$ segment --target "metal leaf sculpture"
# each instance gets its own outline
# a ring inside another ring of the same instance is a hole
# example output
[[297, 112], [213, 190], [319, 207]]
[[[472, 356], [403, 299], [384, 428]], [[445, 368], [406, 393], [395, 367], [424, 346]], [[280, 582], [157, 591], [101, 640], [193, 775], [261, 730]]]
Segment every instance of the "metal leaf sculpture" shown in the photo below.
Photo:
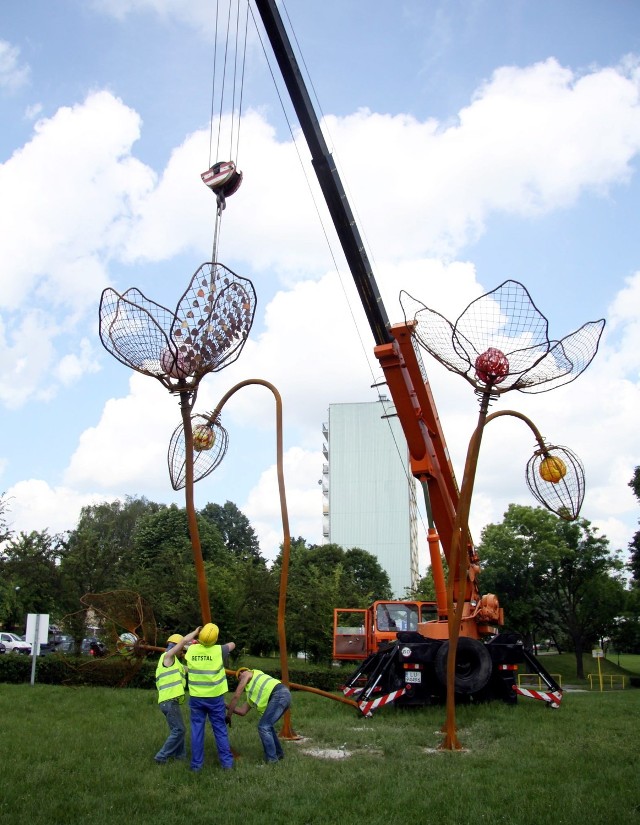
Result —
[[415, 314], [415, 336], [422, 346], [448, 369], [461, 375], [481, 394], [489, 389], [494, 396], [514, 389], [530, 393], [544, 392], [575, 380], [587, 367], [595, 355], [605, 323], [604, 319], [587, 323], [561, 340], [553, 340], [548, 337], [548, 321], [538, 310], [525, 287], [519, 282], [508, 280], [490, 292], [471, 302], [453, 325], [439, 313], [418, 302], [404, 291], [400, 298], [403, 308], [411, 302], [422, 306]]
[[552, 446], [542, 450], [537, 450], [527, 464], [526, 472], [527, 484], [534, 497], [547, 508], [566, 521], [573, 521], [578, 517], [584, 497], [585, 489], [585, 475], [583, 466], [579, 458], [569, 448], [558, 446]]
[[106, 629], [113, 642], [117, 647], [117, 640], [123, 629], [139, 638], [148, 646], [155, 646], [157, 638], [157, 628], [153, 611], [149, 603], [137, 592], [128, 590], [117, 590], [100, 593], [87, 593], [80, 600], [84, 606], [91, 609], [96, 615], [100, 616], [101, 623]]
[[238, 358], [252, 326], [256, 301], [255, 290], [250, 280], [238, 276], [220, 263], [205, 263], [195, 273], [174, 312], [152, 301], [136, 288], [129, 289], [122, 295], [109, 287], [103, 291], [100, 303], [100, 338], [106, 349], [119, 361], [137, 371], [157, 379], [172, 392], [195, 391], [202, 377], [207, 373], [218, 371]]
[[[192, 415], [194, 483], [204, 478], [214, 471], [224, 458], [228, 445], [228, 434], [225, 428], [217, 421], [211, 421], [209, 417], [201, 415]], [[183, 423], [174, 430], [171, 437], [168, 453], [169, 473], [173, 489], [178, 490], [184, 488], [186, 481], [186, 442]]]

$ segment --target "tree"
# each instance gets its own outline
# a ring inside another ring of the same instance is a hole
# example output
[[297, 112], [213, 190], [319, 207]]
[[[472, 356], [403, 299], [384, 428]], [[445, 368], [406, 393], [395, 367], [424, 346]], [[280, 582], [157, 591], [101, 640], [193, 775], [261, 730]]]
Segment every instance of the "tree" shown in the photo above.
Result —
[[59, 619], [63, 611], [61, 605], [61, 578], [59, 564], [61, 536], [52, 536], [45, 530], [41, 532], [32, 531], [28, 534], [21, 532], [18, 537], [9, 540], [4, 546], [0, 559], [0, 567], [2, 578], [8, 585], [7, 592], [11, 599], [5, 603], [3, 620], [8, 627], [24, 626], [26, 613], [44, 613], [51, 614], [54, 620]]
[[134, 566], [134, 536], [138, 523], [144, 515], [159, 512], [164, 506], [149, 501], [145, 498], [126, 497], [125, 501], [116, 500], [83, 507], [76, 528], [69, 532], [62, 557], [61, 566], [70, 602], [69, 609], [77, 609], [80, 597], [87, 593], [95, 593], [118, 588]]
[[[640, 586], [640, 530], [638, 530], [629, 544], [630, 558], [629, 566], [631, 571], [634, 585]], [[640, 503], [640, 466], [635, 468], [633, 477], [629, 483], [639, 503]]]
[[565, 635], [575, 653], [578, 678], [584, 678], [583, 653], [601, 638], [611, 633], [624, 602], [624, 588], [619, 576], [622, 566], [618, 558], [610, 553], [606, 537], [597, 535], [597, 531], [585, 518], [569, 523], [542, 509], [510, 505], [501, 525], [488, 525], [483, 532], [479, 552], [483, 564], [482, 583], [484, 592], [491, 588], [499, 597], [508, 615], [508, 625], [534, 641], [540, 632], [553, 636]]
[[[390, 597], [391, 589], [388, 577], [374, 556], [356, 547], [346, 551], [338, 544], [308, 545], [301, 537], [291, 542], [289, 569], [289, 583], [287, 597], [287, 635], [288, 645], [291, 650], [305, 651], [312, 660], [329, 662], [332, 655], [333, 625], [333, 610], [338, 607], [367, 607], [374, 599]], [[281, 566], [281, 554], [274, 564], [273, 573], [279, 577]]]
[[532, 648], [542, 633], [551, 633], [542, 604], [541, 586], [545, 575], [557, 553], [556, 535], [555, 531], [557, 519], [545, 509], [511, 504], [506, 512], [502, 524], [488, 524], [483, 530], [478, 550], [482, 567], [480, 585], [483, 593], [496, 593], [505, 611], [505, 625], [522, 634], [528, 647]]
[[7, 514], [9, 508], [9, 504], [5, 492], [0, 495], [0, 547], [13, 536], [13, 531], [8, 527]]
[[260, 558], [260, 549], [257, 536], [247, 517], [243, 514], [235, 504], [227, 500], [223, 506], [213, 503], [208, 503], [198, 514], [215, 525], [220, 533], [227, 549], [237, 557], [241, 559]]
[[[133, 590], [145, 598], [153, 608], [158, 627], [171, 631], [202, 624], [191, 541], [189, 533], [186, 509], [172, 505], [143, 515], [136, 524], [131, 552], [130, 572], [120, 580], [119, 587]], [[210, 600], [215, 613], [222, 608], [220, 594], [220, 570], [226, 566], [230, 556], [215, 525], [203, 518], [197, 518], [203, 559], [207, 567]]]

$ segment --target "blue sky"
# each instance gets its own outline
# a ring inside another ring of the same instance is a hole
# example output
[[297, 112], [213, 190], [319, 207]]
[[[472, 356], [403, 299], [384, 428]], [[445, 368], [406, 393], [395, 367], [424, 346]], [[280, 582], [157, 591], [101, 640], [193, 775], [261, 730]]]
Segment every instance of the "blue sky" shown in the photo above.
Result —
[[[638, 507], [627, 485], [640, 458], [638, 426], [640, 355], [640, 249], [638, 244], [640, 123], [640, 7], [634, 0], [563, 2], [496, 0], [385, 3], [380, 0], [289, 1], [288, 13], [391, 320], [402, 320], [397, 294], [404, 289], [453, 320], [473, 298], [511, 277], [524, 283], [558, 339], [590, 320], [606, 317], [607, 328], [596, 361], [576, 383], [542, 396], [507, 395], [499, 404], [530, 414], [548, 440], [574, 449], [585, 463], [588, 490], [582, 514], [608, 535], [614, 548], [624, 549], [637, 528]], [[213, 0], [34, 0], [0, 4], [0, 366], [0, 406], [5, 437], [0, 448], [0, 488], [10, 500], [9, 518], [15, 530], [71, 529], [83, 504], [129, 495], [183, 503], [170, 487], [166, 464], [168, 440], [179, 421], [178, 406], [157, 381], [128, 371], [103, 349], [98, 338], [97, 309], [102, 289], [136, 286], [157, 302], [174, 305], [198, 266], [211, 258], [215, 201], [198, 176], [208, 167], [216, 4]], [[255, 284], [259, 304], [252, 336], [238, 362], [203, 382], [195, 412], [206, 412], [233, 384], [250, 377], [271, 381], [282, 394], [285, 419], [285, 474], [292, 533], [316, 542], [321, 539], [321, 428], [329, 403], [376, 400], [370, 386], [380, 373], [370, 357], [373, 341], [313, 178], [303, 140], [295, 151], [287, 121], [297, 133], [290, 103], [282, 109], [250, 14], [239, 150], [244, 181], [224, 212], [218, 259]], [[273, 401], [262, 387], [234, 395], [222, 418], [231, 442], [224, 465], [196, 488], [196, 505], [233, 500], [256, 525], [264, 553], [273, 558], [281, 537], [276, 486]], [[533, 446], [520, 424], [502, 420], [485, 436], [472, 515], [473, 532], [500, 518], [510, 501], [533, 504], [524, 481], [524, 468]], [[478, 411], [466, 383], [425, 359], [458, 476]]]

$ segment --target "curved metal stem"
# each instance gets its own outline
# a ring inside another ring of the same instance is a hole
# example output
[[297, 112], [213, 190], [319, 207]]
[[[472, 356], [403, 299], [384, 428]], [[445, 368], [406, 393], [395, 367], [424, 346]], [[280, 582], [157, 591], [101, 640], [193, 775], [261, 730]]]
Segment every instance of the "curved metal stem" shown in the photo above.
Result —
[[[465, 585], [469, 560], [468, 555], [461, 547], [462, 536], [468, 534], [468, 521], [482, 437], [486, 424], [502, 416], [510, 416], [518, 418], [530, 427], [542, 451], [547, 449], [540, 432], [532, 421], [524, 414], [511, 410], [496, 411], [488, 416], [490, 393], [486, 390], [482, 397], [478, 423], [472, 435], [469, 443], [452, 539], [451, 558], [447, 588], [448, 631], [449, 643], [447, 666], [447, 711], [445, 729], [445, 737], [440, 749], [460, 750], [461, 746], [456, 735], [455, 712], [455, 674], [457, 646], [465, 601]], [[453, 594], [457, 571], [457, 592]], [[454, 594], [456, 600], [454, 609]]]
[[[283, 458], [282, 407], [281, 396], [274, 385], [264, 379], [246, 379], [233, 387], [225, 394], [209, 417], [210, 422], [217, 420], [226, 402], [240, 389], [249, 385], [260, 385], [269, 389], [274, 396], [276, 404], [277, 473], [283, 532], [283, 543], [278, 614], [278, 632], [282, 681], [290, 686], [287, 651], [285, 617], [291, 542], [284, 481]], [[299, 738], [291, 726], [290, 710], [284, 714], [283, 726], [281, 734], [285, 739], [294, 739]]]

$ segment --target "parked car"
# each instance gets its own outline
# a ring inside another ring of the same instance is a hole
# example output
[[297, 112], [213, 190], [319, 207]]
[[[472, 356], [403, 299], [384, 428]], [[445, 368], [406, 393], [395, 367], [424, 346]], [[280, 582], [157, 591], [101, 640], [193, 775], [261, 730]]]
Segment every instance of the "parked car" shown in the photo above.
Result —
[[56, 632], [49, 634], [48, 643], [41, 643], [40, 648], [40, 655], [47, 655], [55, 653], [72, 654], [75, 652], [75, 641], [73, 637]]
[[100, 640], [96, 636], [83, 639], [81, 646], [81, 655], [89, 655], [99, 657], [105, 656], [108, 651], [107, 646]]
[[31, 655], [31, 645], [23, 640], [16, 634], [4, 631], [0, 633], [0, 641], [5, 647], [7, 652], [18, 653], [22, 653], [27, 655]]

